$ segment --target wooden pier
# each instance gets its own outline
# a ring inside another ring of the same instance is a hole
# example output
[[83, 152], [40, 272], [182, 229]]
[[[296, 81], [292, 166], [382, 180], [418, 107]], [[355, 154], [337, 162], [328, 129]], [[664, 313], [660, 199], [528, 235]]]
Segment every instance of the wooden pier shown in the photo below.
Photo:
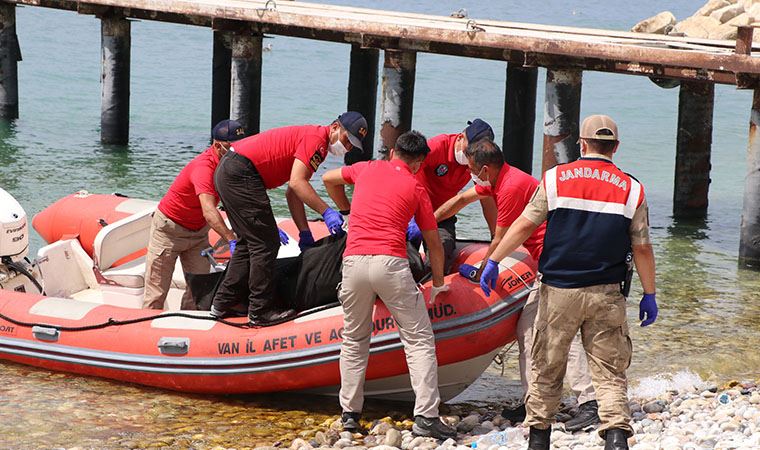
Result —
[[242, 121], [250, 134], [260, 130], [262, 38], [268, 34], [344, 43], [351, 46], [347, 109], [361, 111], [370, 123], [368, 159], [373, 151], [381, 49], [383, 53], [381, 80], [380, 143], [390, 148], [399, 134], [411, 129], [417, 52], [423, 52], [504, 61], [506, 74], [503, 148], [508, 162], [530, 173], [532, 166], [538, 68], [546, 68], [542, 170], [580, 156], [577, 142], [583, 71], [597, 71], [680, 80], [673, 215], [682, 218], [706, 216], [708, 201], [714, 84], [727, 84], [754, 91], [749, 132], [747, 171], [741, 229], [740, 264], [760, 269], [760, 140], [757, 128], [760, 123], [760, 56], [760, 48], [752, 44], [753, 28], [741, 27], [736, 42], [518, 23], [470, 18], [462, 14], [437, 16], [278, 0], [0, 0], [0, 117], [11, 120], [18, 116], [17, 63], [20, 57], [15, 28], [15, 5], [47, 7], [96, 16], [102, 20], [102, 77], [101, 138], [104, 143], [126, 144], [129, 136], [130, 19], [152, 20], [208, 27], [213, 31], [211, 124], [228, 117]]

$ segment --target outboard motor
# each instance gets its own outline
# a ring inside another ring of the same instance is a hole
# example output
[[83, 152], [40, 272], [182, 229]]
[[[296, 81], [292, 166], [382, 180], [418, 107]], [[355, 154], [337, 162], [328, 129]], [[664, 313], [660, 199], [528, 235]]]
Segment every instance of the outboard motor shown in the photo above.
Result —
[[32, 266], [27, 258], [29, 243], [29, 232], [27, 216], [20, 204], [6, 191], [0, 188], [0, 289], [11, 290], [22, 292], [42, 292], [42, 287], [32, 274]]

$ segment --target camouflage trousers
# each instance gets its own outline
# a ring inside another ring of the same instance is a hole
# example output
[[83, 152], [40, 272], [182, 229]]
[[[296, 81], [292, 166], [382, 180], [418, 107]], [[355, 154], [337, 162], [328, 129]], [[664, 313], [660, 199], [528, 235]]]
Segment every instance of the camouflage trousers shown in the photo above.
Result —
[[558, 410], [571, 342], [580, 329], [583, 346], [587, 356], [598, 403], [601, 422], [599, 433], [603, 438], [607, 429], [618, 428], [632, 434], [627, 394], [627, 382], [625, 371], [630, 365], [632, 349], [626, 317], [625, 299], [620, 292], [618, 284], [599, 285], [580, 288], [557, 288], [541, 283], [538, 310], [534, 328], [532, 354], [531, 380], [526, 404], [527, 414], [525, 425], [543, 429], [550, 427]]

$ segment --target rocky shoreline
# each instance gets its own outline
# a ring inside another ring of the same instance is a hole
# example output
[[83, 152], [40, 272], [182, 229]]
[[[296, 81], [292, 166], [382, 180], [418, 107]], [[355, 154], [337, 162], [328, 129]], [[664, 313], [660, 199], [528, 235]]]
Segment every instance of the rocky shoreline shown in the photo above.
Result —
[[634, 26], [630, 31], [637, 32], [722, 40], [736, 40], [738, 27], [751, 25], [760, 22], [760, 0], [709, 0], [691, 16], [680, 21], [669, 11], [664, 11], [652, 17], [643, 20]]
[[[730, 449], [747, 450], [760, 448], [760, 381], [729, 382], [720, 387], [699, 382], [676, 389], [671, 382], [658, 386], [663, 380], [656, 377], [629, 394], [635, 434], [628, 440], [632, 450], [675, 450]], [[271, 446], [257, 448], [257, 450], [271, 450], [287, 448], [294, 450], [329, 449], [358, 450], [464, 450], [474, 448], [485, 450], [501, 450], [526, 448], [527, 429], [513, 424], [501, 417], [496, 407], [468, 410], [457, 405], [449, 406], [443, 405], [441, 418], [458, 430], [458, 438], [441, 442], [431, 438], [414, 437], [411, 432], [412, 420], [388, 417], [362, 423], [367, 434], [342, 432], [339, 417], [332, 417], [317, 426], [313, 421], [303, 424], [311, 429], [299, 433], [299, 437], [289, 442], [276, 442]], [[556, 424], [552, 436], [552, 447], [561, 450], [602, 450], [604, 443], [594, 429], [573, 433], [565, 433], [562, 424]], [[572, 399], [564, 401], [566, 411], [575, 406]], [[656, 390], [661, 391], [656, 395], [649, 395]]]

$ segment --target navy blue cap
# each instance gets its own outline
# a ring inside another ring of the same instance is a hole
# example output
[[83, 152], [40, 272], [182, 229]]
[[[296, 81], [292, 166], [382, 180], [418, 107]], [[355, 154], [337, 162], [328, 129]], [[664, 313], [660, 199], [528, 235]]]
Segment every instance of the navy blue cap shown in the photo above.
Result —
[[222, 120], [212, 129], [212, 139], [222, 141], [232, 142], [245, 137], [245, 132], [243, 126], [238, 121], [232, 120]]
[[349, 140], [352, 146], [361, 150], [363, 149], [362, 142], [368, 132], [368, 127], [366, 119], [359, 112], [349, 111], [342, 114], [337, 118], [342, 127], [347, 131]]
[[490, 125], [486, 122], [479, 118], [477, 118], [472, 121], [467, 122], [468, 126], [466, 127], [464, 132], [467, 139], [468, 143], [474, 143], [481, 139], [486, 138], [493, 140], [494, 138], [494, 132]]

